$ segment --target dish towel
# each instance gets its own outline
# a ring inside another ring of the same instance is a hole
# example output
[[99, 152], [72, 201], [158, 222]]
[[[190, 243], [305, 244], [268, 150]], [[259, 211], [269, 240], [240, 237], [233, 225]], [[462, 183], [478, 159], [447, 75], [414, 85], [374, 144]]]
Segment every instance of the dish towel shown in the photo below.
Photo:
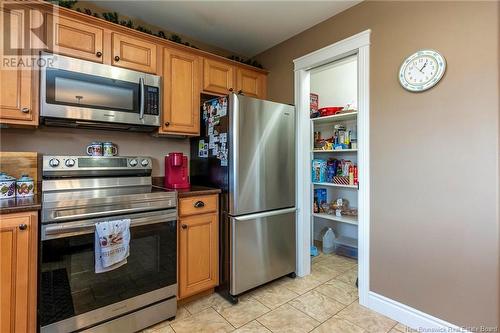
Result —
[[95, 224], [95, 273], [100, 273], [109, 271], [117, 268], [127, 263], [127, 258], [129, 255], [130, 229], [130, 219], [99, 222]]

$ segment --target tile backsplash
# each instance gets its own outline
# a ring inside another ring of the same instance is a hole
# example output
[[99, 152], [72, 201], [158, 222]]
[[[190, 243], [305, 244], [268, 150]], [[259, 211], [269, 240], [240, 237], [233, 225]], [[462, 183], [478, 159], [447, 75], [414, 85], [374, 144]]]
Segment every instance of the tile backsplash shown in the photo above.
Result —
[[17, 129], [9, 128], [0, 130], [0, 151], [33, 151], [42, 154], [77, 155], [86, 155], [85, 147], [93, 141], [111, 141], [118, 146], [118, 154], [122, 156], [134, 155], [143, 156], [150, 156], [153, 161], [153, 176], [164, 176], [164, 156], [168, 153], [174, 151], [182, 152], [189, 157], [189, 139], [183, 138], [177, 138], [155, 137], [152, 134], [146, 133], [77, 129], [58, 127], [42, 127], [36, 130], [28, 129]]

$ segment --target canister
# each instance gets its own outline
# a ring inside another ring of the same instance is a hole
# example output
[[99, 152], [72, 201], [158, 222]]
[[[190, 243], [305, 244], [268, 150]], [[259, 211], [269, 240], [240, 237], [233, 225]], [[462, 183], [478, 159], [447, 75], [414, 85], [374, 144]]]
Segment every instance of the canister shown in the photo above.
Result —
[[0, 173], [0, 199], [5, 199], [14, 198], [15, 196], [15, 186], [16, 182], [15, 178], [8, 175], [4, 173]]
[[22, 175], [18, 180], [17, 178], [16, 187], [16, 196], [19, 197], [28, 197], [33, 196], [34, 192], [34, 183], [32, 178], [27, 175]]

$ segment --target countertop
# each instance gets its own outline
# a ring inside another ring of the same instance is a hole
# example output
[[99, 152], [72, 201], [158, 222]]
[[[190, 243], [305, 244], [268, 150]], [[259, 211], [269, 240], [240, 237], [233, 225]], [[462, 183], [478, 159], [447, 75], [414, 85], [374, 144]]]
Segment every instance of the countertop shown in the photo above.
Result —
[[[187, 189], [175, 189], [178, 194], [178, 198], [206, 195], [222, 193], [220, 189], [210, 187], [194, 185], [192, 185]], [[154, 186], [164, 188], [164, 177], [153, 177], [152, 182]], [[171, 190], [173, 189], [168, 189]]]
[[0, 214], [16, 213], [20, 212], [31, 211], [36, 211], [41, 209], [41, 195], [37, 194], [31, 197], [16, 198], [6, 199], [0, 199]]
[[[41, 210], [41, 184], [38, 187], [38, 193], [31, 197], [6, 199], [0, 199], [0, 214], [3, 214]], [[216, 194], [222, 193], [220, 189], [202, 186], [193, 185], [188, 189], [177, 189], [178, 198]], [[153, 177], [153, 185], [157, 187], [164, 188], [163, 177]], [[173, 189], [167, 189], [171, 191]]]

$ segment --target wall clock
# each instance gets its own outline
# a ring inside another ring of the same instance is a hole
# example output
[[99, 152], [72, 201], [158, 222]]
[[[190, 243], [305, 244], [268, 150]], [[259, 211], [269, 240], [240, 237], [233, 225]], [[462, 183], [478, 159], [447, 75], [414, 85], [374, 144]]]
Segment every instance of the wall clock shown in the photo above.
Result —
[[446, 62], [444, 57], [437, 51], [428, 49], [424, 49], [416, 52], [406, 58], [401, 65], [399, 73], [399, 80], [402, 87], [411, 92], [420, 92], [429, 89], [438, 83], [444, 75], [446, 68]]

